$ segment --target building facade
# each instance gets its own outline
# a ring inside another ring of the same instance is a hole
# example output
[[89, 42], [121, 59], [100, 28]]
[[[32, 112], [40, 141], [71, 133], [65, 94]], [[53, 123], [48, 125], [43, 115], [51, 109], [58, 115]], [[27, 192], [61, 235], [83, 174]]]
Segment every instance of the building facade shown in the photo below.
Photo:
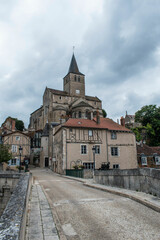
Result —
[[10, 151], [12, 154], [12, 158], [9, 163], [9, 166], [12, 168], [16, 168], [14, 167], [19, 166], [20, 156], [19, 148], [21, 147], [22, 148], [21, 155], [21, 161], [22, 163], [25, 158], [29, 159], [30, 157], [30, 137], [22, 132], [18, 131], [14, 131], [14, 132], [9, 133], [3, 136], [3, 144], [8, 146], [10, 147]]
[[[55, 129], [54, 138], [53, 155], [54, 159], [52, 168], [56, 172], [61, 174], [65, 174], [66, 169], [72, 169], [78, 165], [84, 168], [89, 169], [93, 169], [93, 168], [97, 169], [101, 168], [102, 164], [106, 164], [109, 163], [111, 169], [130, 169], [137, 168], [136, 147], [135, 135], [128, 129], [116, 123], [112, 120], [107, 118], [99, 118], [99, 120], [95, 119], [91, 120], [85, 119], [70, 119], [65, 123], [56, 127]], [[92, 151], [94, 146], [95, 152]]]

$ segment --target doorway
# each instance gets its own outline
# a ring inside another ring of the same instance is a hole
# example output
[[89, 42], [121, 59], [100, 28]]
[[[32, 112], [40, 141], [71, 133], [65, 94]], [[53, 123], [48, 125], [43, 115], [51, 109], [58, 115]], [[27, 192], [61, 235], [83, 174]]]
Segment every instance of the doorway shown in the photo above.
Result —
[[49, 165], [49, 159], [47, 158], [45, 158], [45, 167], [48, 167]]

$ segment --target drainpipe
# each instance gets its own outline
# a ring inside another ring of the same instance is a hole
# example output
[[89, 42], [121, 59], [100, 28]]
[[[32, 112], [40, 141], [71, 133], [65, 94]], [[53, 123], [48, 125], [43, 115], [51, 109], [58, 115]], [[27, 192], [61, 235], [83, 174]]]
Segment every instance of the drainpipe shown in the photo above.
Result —
[[107, 129], [106, 132], [106, 144], [107, 156], [107, 163], [109, 163], [108, 148], [108, 142], [107, 133]]

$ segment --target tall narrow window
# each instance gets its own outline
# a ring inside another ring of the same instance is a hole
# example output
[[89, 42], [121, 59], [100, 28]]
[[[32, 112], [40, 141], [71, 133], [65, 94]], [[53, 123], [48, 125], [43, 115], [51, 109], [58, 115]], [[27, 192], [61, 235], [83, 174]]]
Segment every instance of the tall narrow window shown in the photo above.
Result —
[[17, 145], [12, 145], [12, 152], [17, 152]]
[[100, 154], [100, 145], [95, 145], [95, 154]]
[[80, 75], [78, 78], [78, 82], [80, 82]]
[[87, 154], [87, 145], [81, 145], [81, 154]]
[[93, 131], [92, 130], [88, 130], [88, 134], [90, 138], [91, 137], [93, 136]]
[[75, 82], [77, 79], [76, 74], [74, 77]]
[[81, 118], [82, 114], [81, 115], [81, 111], [78, 112], [78, 117]]

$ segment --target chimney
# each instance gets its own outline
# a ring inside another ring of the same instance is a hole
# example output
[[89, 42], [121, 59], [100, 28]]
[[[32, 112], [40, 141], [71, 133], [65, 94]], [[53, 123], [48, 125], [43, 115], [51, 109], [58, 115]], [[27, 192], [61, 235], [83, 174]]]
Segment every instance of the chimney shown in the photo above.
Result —
[[96, 122], [98, 124], [100, 124], [100, 120], [99, 111], [97, 109]]
[[125, 120], [122, 116], [120, 120], [121, 121], [121, 125], [125, 127]]
[[15, 129], [15, 120], [12, 120], [11, 124], [12, 126], [11, 125], [11, 130], [14, 131]]

